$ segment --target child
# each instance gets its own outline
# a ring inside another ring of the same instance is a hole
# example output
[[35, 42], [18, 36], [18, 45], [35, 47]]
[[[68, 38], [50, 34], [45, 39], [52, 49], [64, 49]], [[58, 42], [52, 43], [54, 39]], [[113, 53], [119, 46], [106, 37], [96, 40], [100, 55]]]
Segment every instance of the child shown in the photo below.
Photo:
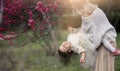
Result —
[[94, 67], [95, 63], [95, 59], [97, 52], [96, 54], [96, 50], [95, 52], [92, 48], [94, 48], [94, 45], [91, 44], [85, 33], [81, 30], [78, 30], [80, 31], [73, 29], [75, 30], [71, 30], [68, 26], [68, 30], [70, 33], [67, 38], [67, 41], [64, 41], [59, 48], [59, 53], [61, 57], [61, 54], [66, 53], [66, 54], [72, 51], [81, 55], [80, 62], [84, 68], [90, 67]]

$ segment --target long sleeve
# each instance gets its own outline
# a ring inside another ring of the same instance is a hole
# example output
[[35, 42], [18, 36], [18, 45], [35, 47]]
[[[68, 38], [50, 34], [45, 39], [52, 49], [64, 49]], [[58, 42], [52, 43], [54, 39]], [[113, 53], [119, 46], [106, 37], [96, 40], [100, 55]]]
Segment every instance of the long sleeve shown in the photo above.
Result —
[[69, 34], [68, 38], [67, 36], [67, 41], [71, 43], [72, 48], [71, 49], [75, 52], [79, 54], [82, 52], [86, 51], [85, 50], [82, 46], [82, 45], [79, 38], [78, 34], [74, 34], [76, 33], [72, 34]]
[[112, 52], [116, 50], [110, 43], [107, 39], [104, 38], [102, 41], [102, 42], [105, 47], [106, 48]]
[[85, 49], [79, 45], [74, 45], [73, 48], [75, 48], [71, 50], [74, 50], [76, 53], [81, 54], [83, 52], [85, 52]]
[[[99, 8], [95, 9], [95, 10], [90, 16], [86, 17], [82, 17], [82, 23], [81, 27], [85, 33], [86, 33], [89, 38], [89, 39], [94, 46], [95, 44], [95, 48], [98, 48], [96, 47], [100, 46], [102, 40], [105, 35], [106, 37], [106, 34], [109, 34], [110, 38], [110, 40], [111, 40], [115, 41], [116, 37], [115, 39], [116, 35], [116, 32], [113, 26], [111, 25], [103, 11]], [[110, 33], [111, 32], [113, 33]]]

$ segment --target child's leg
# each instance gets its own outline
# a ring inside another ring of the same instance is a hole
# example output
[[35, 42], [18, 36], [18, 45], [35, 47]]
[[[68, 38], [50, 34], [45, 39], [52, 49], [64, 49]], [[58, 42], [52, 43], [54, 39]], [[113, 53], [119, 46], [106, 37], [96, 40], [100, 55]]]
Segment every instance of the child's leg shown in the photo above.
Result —
[[114, 52], [116, 49], [112, 46], [108, 40], [103, 38], [102, 42], [105, 47], [112, 52]]

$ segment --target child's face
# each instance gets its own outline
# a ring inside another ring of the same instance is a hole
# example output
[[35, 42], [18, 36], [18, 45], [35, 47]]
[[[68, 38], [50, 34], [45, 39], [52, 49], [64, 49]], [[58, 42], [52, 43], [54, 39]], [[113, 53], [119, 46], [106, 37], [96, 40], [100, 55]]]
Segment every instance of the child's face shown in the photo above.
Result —
[[69, 42], [65, 41], [65, 43], [64, 41], [60, 47], [59, 46], [60, 51], [61, 51], [66, 53], [71, 51], [71, 44]]

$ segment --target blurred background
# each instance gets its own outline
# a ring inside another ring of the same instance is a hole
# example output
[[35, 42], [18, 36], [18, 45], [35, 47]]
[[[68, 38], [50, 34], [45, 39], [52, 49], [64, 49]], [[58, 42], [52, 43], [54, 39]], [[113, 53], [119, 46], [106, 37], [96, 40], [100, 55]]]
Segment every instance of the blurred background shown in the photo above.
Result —
[[[32, 41], [27, 43], [23, 46], [20, 46], [19, 43], [21, 44], [24, 41], [29, 41], [30, 39], [25, 36], [25, 34], [22, 35], [18, 38], [12, 41], [18, 45], [17, 47], [15, 46], [10, 45], [9, 41], [5, 40], [0, 40], [0, 71], [89, 71], [89, 69], [84, 69], [80, 66], [79, 61], [79, 56], [77, 55], [72, 56], [71, 61], [68, 65], [63, 65], [65, 64], [61, 63], [58, 55], [57, 50], [61, 43], [66, 40], [68, 34], [67, 29], [68, 26], [76, 27], [80, 27], [81, 23], [81, 17], [79, 16], [65, 16], [63, 15], [67, 15], [71, 14], [71, 9], [69, 8], [70, 6], [69, 2], [66, 0], [60, 0], [65, 4], [61, 6], [64, 7], [62, 11], [63, 11], [63, 14], [59, 19], [57, 23], [53, 29], [49, 34], [49, 35], [45, 37], [45, 38], [41, 40], [37, 43], [32, 42]], [[117, 46], [119, 49], [120, 45], [120, 4], [119, 6], [120, 0], [91, 0], [92, 3], [96, 3], [104, 11], [110, 22], [115, 28], [117, 32], [118, 36], [117, 37]], [[115, 71], [120, 71], [120, 58], [118, 55], [115, 60]], [[25, 0], [26, 5], [30, 6], [34, 5], [35, 2], [40, 1], [46, 1], [44, 0]]]

